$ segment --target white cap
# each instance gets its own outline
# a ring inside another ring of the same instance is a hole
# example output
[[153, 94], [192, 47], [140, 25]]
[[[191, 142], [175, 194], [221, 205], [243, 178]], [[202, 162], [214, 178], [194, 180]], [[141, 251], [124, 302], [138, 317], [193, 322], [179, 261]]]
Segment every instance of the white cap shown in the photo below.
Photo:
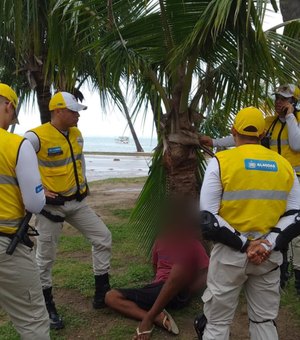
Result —
[[87, 106], [81, 104], [77, 102], [75, 96], [67, 92], [57, 92], [51, 99], [49, 103], [49, 110], [52, 111], [56, 109], [60, 109], [67, 108], [72, 111], [78, 112], [79, 111], [87, 109]]
[[290, 98], [293, 97], [297, 100], [299, 100], [300, 98], [300, 90], [296, 85], [292, 84], [285, 84], [280, 86], [275, 90], [274, 94], [277, 94], [282, 96], [286, 98]]

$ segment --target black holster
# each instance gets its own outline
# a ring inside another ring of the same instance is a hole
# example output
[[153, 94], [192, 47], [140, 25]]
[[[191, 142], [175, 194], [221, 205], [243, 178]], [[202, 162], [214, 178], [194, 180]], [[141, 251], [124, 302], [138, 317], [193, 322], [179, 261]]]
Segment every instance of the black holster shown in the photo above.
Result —
[[239, 236], [240, 234], [238, 231], [232, 232], [227, 228], [223, 226], [219, 226], [218, 221], [214, 215], [208, 211], [204, 210], [200, 212], [200, 225], [202, 233], [204, 239], [213, 241], [221, 243], [239, 251], [244, 251], [243, 243]]
[[197, 334], [199, 340], [202, 340], [203, 334], [207, 323], [207, 319], [204, 314], [197, 316], [194, 321], [194, 327]]
[[279, 232], [278, 237], [277, 235], [276, 241], [275, 250], [279, 250], [283, 252], [288, 250], [288, 244], [296, 237], [300, 235], [300, 213], [297, 214], [295, 218], [295, 223], [290, 224], [290, 225], [283, 230]]

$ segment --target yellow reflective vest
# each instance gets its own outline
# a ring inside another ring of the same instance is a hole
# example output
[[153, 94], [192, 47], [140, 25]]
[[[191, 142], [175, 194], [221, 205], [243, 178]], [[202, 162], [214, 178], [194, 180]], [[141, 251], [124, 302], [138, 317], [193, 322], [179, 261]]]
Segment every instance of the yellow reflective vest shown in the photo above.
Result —
[[[300, 152], [293, 151], [289, 146], [288, 133], [288, 128], [285, 122], [284, 123], [279, 120], [278, 116], [274, 117], [266, 117], [266, 129], [267, 133], [270, 137], [270, 149], [277, 152], [289, 161], [292, 166], [298, 175], [300, 175]], [[298, 122], [300, 122], [300, 112], [298, 112], [296, 117]]]
[[288, 161], [278, 154], [260, 145], [252, 144], [247, 144], [235, 148], [217, 153], [216, 157], [219, 163], [220, 175], [223, 191], [219, 213], [231, 226], [241, 233], [254, 232], [267, 233], [275, 226], [281, 215], [285, 212], [288, 195], [293, 185], [294, 179], [294, 173], [292, 168]]
[[0, 128], [0, 146], [1, 144], [0, 153], [0, 232], [7, 234], [15, 234], [20, 223], [25, 214], [25, 210], [20, 190], [17, 179], [15, 170], [17, 162], [19, 150], [24, 138], [10, 133], [5, 130]]
[[32, 130], [38, 137], [40, 142], [40, 149], [37, 153], [39, 168], [43, 184], [45, 188], [53, 192], [58, 193], [64, 196], [71, 196], [77, 193], [84, 194], [87, 188], [82, 168], [82, 159], [83, 141], [82, 136], [78, 128], [74, 127], [70, 127], [67, 136], [50, 124], [50, 122], [42, 125]]

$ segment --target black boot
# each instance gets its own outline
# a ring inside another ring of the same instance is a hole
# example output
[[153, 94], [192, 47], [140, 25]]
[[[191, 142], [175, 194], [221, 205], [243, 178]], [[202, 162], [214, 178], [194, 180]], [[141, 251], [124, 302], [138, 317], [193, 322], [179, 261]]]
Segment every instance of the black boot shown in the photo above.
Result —
[[110, 290], [109, 277], [107, 272], [106, 274], [100, 275], [95, 275], [95, 293], [93, 303], [93, 308], [96, 309], [100, 309], [105, 307], [105, 294]]
[[43, 293], [45, 300], [47, 310], [49, 315], [50, 323], [50, 328], [58, 330], [64, 328], [64, 326], [63, 319], [59, 316], [55, 306], [55, 304], [53, 300], [52, 289], [52, 287], [48, 287], [50, 288], [43, 289]]
[[295, 286], [297, 295], [299, 295], [300, 297], [300, 270], [294, 270], [295, 278]]

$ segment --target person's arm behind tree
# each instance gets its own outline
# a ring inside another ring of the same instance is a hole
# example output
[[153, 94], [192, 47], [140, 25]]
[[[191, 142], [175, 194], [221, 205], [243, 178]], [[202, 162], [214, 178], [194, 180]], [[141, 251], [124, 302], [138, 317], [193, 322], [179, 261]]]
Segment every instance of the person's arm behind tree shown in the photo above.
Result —
[[219, 148], [226, 147], [231, 147], [235, 146], [235, 144], [234, 139], [232, 135], [221, 138], [218, 138], [214, 139], [208, 136], [200, 136], [199, 139], [200, 144], [201, 144], [208, 147], [215, 147]]

